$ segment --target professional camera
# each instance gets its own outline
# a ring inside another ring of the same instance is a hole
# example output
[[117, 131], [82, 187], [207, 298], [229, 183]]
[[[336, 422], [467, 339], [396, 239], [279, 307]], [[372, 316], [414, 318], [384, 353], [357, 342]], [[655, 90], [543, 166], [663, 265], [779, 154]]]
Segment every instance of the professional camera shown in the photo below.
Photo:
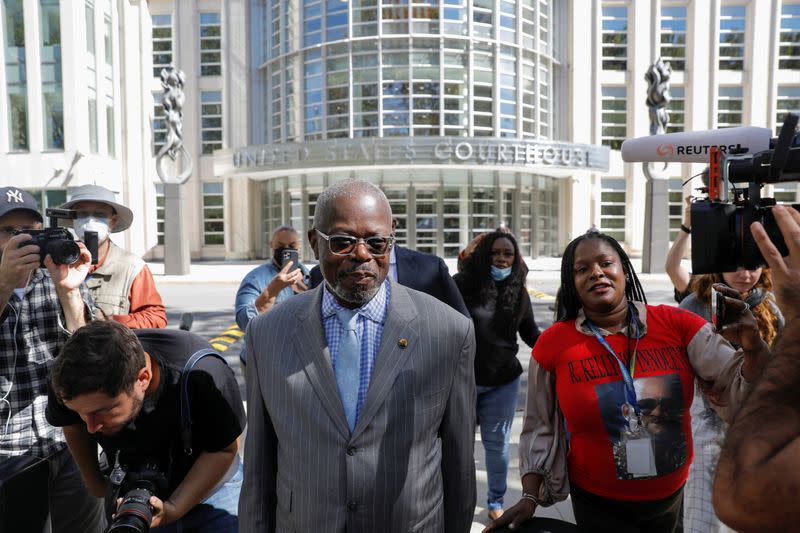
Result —
[[[735, 271], [739, 268], [756, 269], [766, 264], [751, 234], [750, 224], [757, 221], [761, 223], [778, 250], [785, 256], [789, 253], [771, 210], [775, 203], [774, 198], [761, 197], [761, 188], [768, 183], [800, 181], [800, 134], [795, 134], [799, 116], [788, 113], [777, 139], [769, 139], [771, 132], [765, 128], [744, 127], [694, 133], [676, 133], [629, 140], [622, 144], [622, 156], [625, 161], [702, 161], [694, 156], [709, 157], [707, 198], [697, 199], [691, 204], [692, 230], [692, 271], [696, 274], [704, 274]], [[737, 143], [735, 130], [740, 130], [743, 138]], [[800, 204], [793, 204], [794, 208], [800, 210]], [[706, 140], [698, 140], [702, 133]]]
[[145, 533], [149, 531], [153, 516], [153, 509], [149, 502], [151, 495], [163, 498], [168, 486], [167, 478], [155, 461], [145, 460], [137, 469], [126, 472], [117, 492], [112, 499], [113, 506], [118, 498], [122, 500], [108, 528], [105, 533]]
[[[46, 213], [50, 221], [50, 227], [40, 230], [15, 230], [15, 234], [25, 233], [31, 236], [31, 240], [21, 244], [18, 246], [37, 245], [40, 250], [40, 265], [44, 268], [44, 261], [47, 255], [51, 256], [55, 264], [70, 265], [78, 261], [80, 254], [80, 248], [67, 228], [57, 226], [57, 219], [77, 219], [77, 212], [73, 210], [47, 208]], [[98, 260], [98, 233], [87, 231], [84, 236], [86, 246], [92, 256], [92, 264], [96, 264]]]

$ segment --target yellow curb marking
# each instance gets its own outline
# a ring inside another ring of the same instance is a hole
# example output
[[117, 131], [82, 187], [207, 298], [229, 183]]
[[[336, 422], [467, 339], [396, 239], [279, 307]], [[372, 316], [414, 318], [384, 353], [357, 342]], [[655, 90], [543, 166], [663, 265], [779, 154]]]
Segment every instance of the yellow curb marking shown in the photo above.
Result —
[[529, 289], [528, 292], [531, 296], [538, 299], [551, 301], [555, 301], [555, 296], [536, 290]]
[[238, 342], [238, 340], [244, 336], [244, 332], [236, 324], [232, 325], [220, 335], [214, 338], [209, 341], [210, 345], [215, 349], [221, 352], [226, 350]]

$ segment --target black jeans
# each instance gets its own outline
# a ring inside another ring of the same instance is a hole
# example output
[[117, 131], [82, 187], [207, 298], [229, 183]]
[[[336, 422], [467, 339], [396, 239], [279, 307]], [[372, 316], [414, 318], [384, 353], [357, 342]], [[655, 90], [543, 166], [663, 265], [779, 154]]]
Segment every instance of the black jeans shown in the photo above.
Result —
[[582, 531], [592, 532], [637, 533], [672, 533], [676, 531], [680, 520], [683, 497], [683, 487], [667, 498], [653, 501], [624, 501], [605, 498], [591, 493], [572, 485], [570, 493], [576, 522]]

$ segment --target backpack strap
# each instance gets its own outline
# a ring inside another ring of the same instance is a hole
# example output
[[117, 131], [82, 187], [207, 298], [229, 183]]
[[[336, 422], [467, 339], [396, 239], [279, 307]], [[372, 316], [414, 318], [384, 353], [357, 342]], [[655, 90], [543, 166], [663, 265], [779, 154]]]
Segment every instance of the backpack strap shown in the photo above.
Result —
[[179, 399], [180, 419], [180, 434], [183, 451], [186, 456], [190, 456], [194, 453], [191, 446], [192, 442], [192, 421], [188, 390], [188, 378], [190, 373], [201, 359], [207, 356], [212, 356], [218, 358], [227, 366], [227, 362], [224, 357], [214, 350], [210, 348], [203, 348], [194, 353], [187, 361], [181, 373], [179, 380], [179, 387], [180, 395]]

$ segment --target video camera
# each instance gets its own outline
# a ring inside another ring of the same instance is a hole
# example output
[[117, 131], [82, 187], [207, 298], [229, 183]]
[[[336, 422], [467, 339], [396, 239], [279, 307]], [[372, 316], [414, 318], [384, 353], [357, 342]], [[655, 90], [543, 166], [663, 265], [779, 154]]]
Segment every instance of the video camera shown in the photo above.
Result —
[[[691, 206], [692, 228], [692, 270], [695, 275], [735, 271], [739, 268], [752, 270], [766, 265], [749, 229], [752, 222], [760, 222], [776, 247], [784, 256], [789, 253], [771, 210], [776, 203], [774, 198], [761, 196], [761, 188], [768, 183], [800, 181], [800, 134], [796, 133], [798, 115], [789, 112], [777, 138], [771, 138], [771, 129], [746, 127], [660, 135], [627, 140], [622, 145], [622, 159], [627, 162], [700, 162], [709, 161], [707, 197], [695, 199]], [[792, 204], [795, 209], [800, 210], [800, 204]]]
[[145, 533], [149, 531], [153, 516], [153, 509], [149, 502], [151, 495], [164, 499], [168, 486], [168, 479], [155, 460], [145, 460], [136, 467], [125, 472], [114, 470], [121, 474], [122, 479], [114, 479], [114, 473], [112, 473], [112, 485], [118, 487], [110, 499], [110, 504], [114, 507], [118, 498], [122, 500], [105, 533]]
[[[15, 230], [14, 234], [27, 234], [31, 236], [31, 240], [20, 244], [19, 248], [29, 245], [38, 245], [40, 252], [40, 266], [44, 268], [44, 260], [49, 254], [55, 264], [71, 265], [77, 262], [80, 256], [80, 248], [67, 228], [58, 226], [57, 221], [61, 219], [76, 219], [78, 214], [76, 210], [48, 208], [45, 213], [49, 219], [49, 227], [41, 230]], [[84, 242], [92, 257], [92, 264], [98, 264], [98, 232], [86, 231], [84, 235]]]

